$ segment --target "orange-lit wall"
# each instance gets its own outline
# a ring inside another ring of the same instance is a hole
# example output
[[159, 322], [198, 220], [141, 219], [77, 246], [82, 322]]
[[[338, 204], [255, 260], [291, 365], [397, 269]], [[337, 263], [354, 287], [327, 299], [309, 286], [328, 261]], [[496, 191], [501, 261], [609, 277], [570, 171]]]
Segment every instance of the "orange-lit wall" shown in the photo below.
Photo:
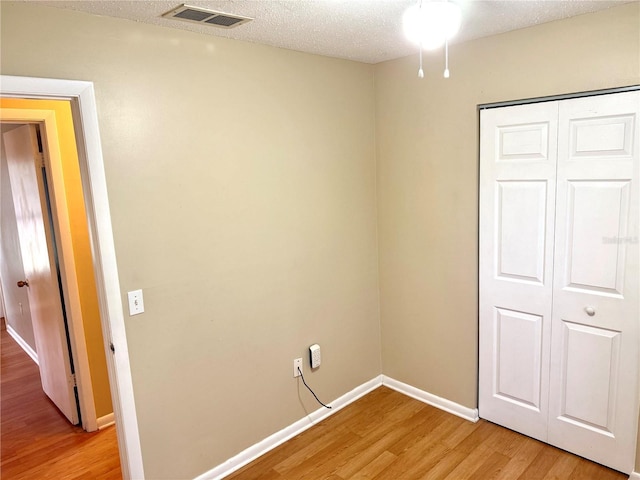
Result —
[[86, 345], [89, 362], [96, 413], [98, 419], [113, 412], [111, 400], [105, 353], [99, 311], [86, 216], [70, 105], [68, 101], [11, 99], [1, 98], [0, 107], [5, 108], [51, 110], [55, 112], [62, 166], [76, 270]]

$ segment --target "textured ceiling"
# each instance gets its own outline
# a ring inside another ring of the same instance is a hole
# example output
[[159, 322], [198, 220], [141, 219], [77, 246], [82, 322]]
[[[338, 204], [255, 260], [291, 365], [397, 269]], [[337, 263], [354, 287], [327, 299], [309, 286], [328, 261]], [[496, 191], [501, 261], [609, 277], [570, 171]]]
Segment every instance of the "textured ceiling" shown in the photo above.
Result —
[[[376, 63], [413, 54], [417, 48], [405, 39], [402, 32], [401, 19], [406, 8], [416, 3], [416, 0], [253, 0], [165, 1], [120, 0], [62, 1], [37, 0], [37, 4], [77, 10], [99, 15], [124, 18], [140, 22], [275, 46], [294, 50], [370, 63]], [[494, 0], [455, 0], [463, 10], [463, 21], [460, 33], [452, 43], [460, 42], [604, 9], [624, 3], [629, 0]], [[194, 6], [255, 18], [252, 22], [229, 30], [163, 18], [162, 14], [182, 4]]]

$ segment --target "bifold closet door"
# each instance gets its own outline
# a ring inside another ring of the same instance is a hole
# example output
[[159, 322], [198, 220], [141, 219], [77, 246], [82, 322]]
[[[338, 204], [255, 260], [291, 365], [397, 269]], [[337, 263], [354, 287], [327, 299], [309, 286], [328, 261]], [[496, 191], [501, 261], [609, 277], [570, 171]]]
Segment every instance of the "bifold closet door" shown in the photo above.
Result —
[[479, 416], [624, 472], [633, 470], [638, 419], [639, 265], [638, 225], [639, 221], [638, 168], [640, 93], [633, 92], [485, 110], [481, 114], [480, 233], [480, 335]]
[[549, 443], [625, 472], [631, 472], [634, 465], [638, 407], [639, 276], [640, 272], [638, 234], [640, 200], [638, 183], [640, 91], [559, 102], [559, 119], [556, 219], [549, 416]]
[[553, 253], [558, 107], [556, 103], [542, 103], [481, 111], [480, 232], [479, 271], [480, 286], [479, 303], [480, 331], [479, 410], [482, 417], [546, 442], [547, 432], [553, 267]]

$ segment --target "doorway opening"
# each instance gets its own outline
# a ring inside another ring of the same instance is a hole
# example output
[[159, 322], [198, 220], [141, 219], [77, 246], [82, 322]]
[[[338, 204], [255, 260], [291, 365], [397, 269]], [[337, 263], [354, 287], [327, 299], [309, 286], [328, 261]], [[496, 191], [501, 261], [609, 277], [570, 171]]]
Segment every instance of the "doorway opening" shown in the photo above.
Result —
[[[29, 110], [4, 107], [6, 99], [31, 99], [64, 100], [70, 103], [78, 155], [79, 176], [83, 189], [83, 204], [86, 210], [85, 215], [89, 233], [102, 331], [110, 350], [106, 357], [108, 374], [110, 381], [115, 422], [118, 430], [118, 442], [123, 478], [144, 478], [140, 441], [124, 322], [121, 294], [119, 284], [100, 140], [94, 91], [92, 82], [8, 76], [0, 76], [0, 118], [16, 123], [44, 122], [48, 132], [49, 123], [55, 115], [43, 110]], [[54, 181], [61, 172], [57, 170], [53, 175]], [[79, 362], [78, 369], [82, 372], [83, 362]], [[72, 337], [77, 333], [72, 325]], [[55, 202], [59, 200], [54, 191]]]
[[[3, 123], [10, 121], [19, 127], [3, 134], [16, 216], [16, 227], [25, 277], [21, 285], [27, 285], [26, 305], [30, 308], [26, 320], [31, 316], [34, 342], [25, 341], [37, 348], [44, 391], [74, 424], [78, 420], [70, 405], [73, 395], [72, 388], [64, 384], [66, 375], [69, 383], [77, 383], [84, 430], [91, 431], [114, 422], [100, 314], [98, 304], [89, 235], [84, 207], [70, 106], [68, 101], [2, 99], [3, 113], [8, 108], [16, 108], [40, 116], [45, 112], [51, 112], [50, 118], [16, 122], [3, 116]], [[38, 143], [37, 130], [41, 131], [42, 156]], [[67, 345], [71, 347], [72, 355], [62, 352]], [[19, 266], [12, 266], [11, 272], [19, 271]], [[47, 210], [52, 211], [49, 223]], [[21, 325], [23, 332], [29, 325]]]
[[[3, 383], [3, 454], [3, 467], [16, 474], [34, 472], [42, 461], [50, 469], [59, 463], [63, 465], [68, 455], [81, 456], [83, 452], [63, 445], [77, 445], [77, 449], [90, 449], [89, 444], [117, 451], [115, 432], [84, 440], [83, 429], [89, 432], [114, 424], [103, 338], [92, 340], [84, 332], [102, 334], [91, 258], [86, 224], [73, 217], [86, 214], [76, 200], [82, 200], [81, 187], [70, 170], [78, 160], [70, 151], [75, 149], [75, 139], [71, 135], [71, 111], [67, 102], [59, 102], [55, 107], [57, 130], [46, 129], [46, 123], [2, 123], [2, 200], [3, 206], [1, 279], [9, 295], [8, 332], [36, 363], [28, 367], [15, 360], [21, 356], [15, 353], [7, 357], [3, 348], [3, 377], [6, 372], [11, 380]], [[28, 452], [39, 448], [41, 438], [60, 446], [47, 458], [34, 457]], [[83, 359], [76, 355], [76, 344], [86, 357], [87, 368], [81, 375], [76, 367]], [[66, 174], [64, 188], [57, 182], [55, 191], [53, 174], [57, 168]], [[21, 107], [52, 107], [52, 102], [22, 101]], [[113, 470], [119, 476], [119, 464], [111, 459], [103, 467]], [[15, 299], [18, 292], [25, 293], [25, 307]], [[62, 249], [73, 247], [72, 263], [68, 263], [69, 253]], [[20, 371], [26, 374], [19, 382], [14, 378]], [[65, 421], [82, 427], [72, 429]], [[26, 416], [33, 418], [32, 422], [23, 422]], [[76, 338], [71, 335], [72, 319]], [[65, 125], [65, 107], [69, 125]], [[32, 390], [40, 386], [40, 395]], [[30, 374], [34, 365], [37, 375]], [[60, 197], [67, 200], [66, 209]], [[90, 467], [78, 465], [80, 470]], [[15, 215], [7, 215], [11, 209]]]

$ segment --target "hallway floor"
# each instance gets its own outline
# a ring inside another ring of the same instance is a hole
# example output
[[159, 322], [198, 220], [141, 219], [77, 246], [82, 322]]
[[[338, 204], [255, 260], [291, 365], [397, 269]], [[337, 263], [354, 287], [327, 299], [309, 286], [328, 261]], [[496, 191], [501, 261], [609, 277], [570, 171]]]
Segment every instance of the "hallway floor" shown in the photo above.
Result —
[[1, 330], [0, 371], [0, 405], [1, 429], [0, 440], [1, 452], [0, 475], [3, 479], [63, 479], [74, 480], [85, 479], [118, 480], [122, 479], [115, 428], [109, 427], [98, 432], [88, 433], [81, 428], [70, 424], [42, 391], [38, 367], [5, 330]]

